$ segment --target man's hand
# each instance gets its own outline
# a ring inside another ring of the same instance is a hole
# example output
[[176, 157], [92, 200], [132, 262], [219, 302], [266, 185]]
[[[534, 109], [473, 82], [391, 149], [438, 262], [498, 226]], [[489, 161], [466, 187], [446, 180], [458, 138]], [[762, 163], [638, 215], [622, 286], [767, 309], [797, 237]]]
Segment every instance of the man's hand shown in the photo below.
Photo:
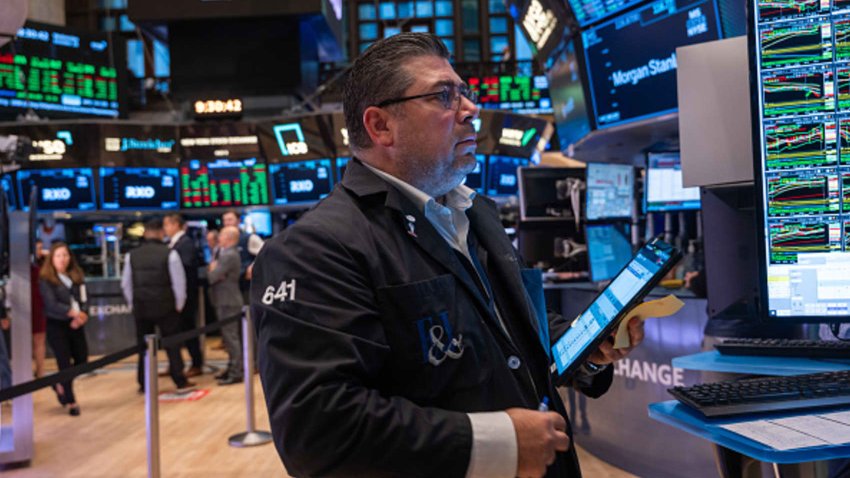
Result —
[[245, 273], [245, 279], [247, 280], [251, 280], [252, 276], [253, 266], [254, 265], [253, 262], [251, 264], [247, 266]]
[[213, 271], [218, 266], [218, 262], [219, 261], [215, 260], [211, 262], [210, 261], [209, 267], [208, 265], [209, 271]]
[[0, 318], [0, 329], [5, 330], [9, 330], [11, 323], [9, 316], [4, 318]]
[[505, 411], [513, 422], [517, 439], [518, 460], [517, 471], [517, 476], [521, 478], [532, 477], [541, 477], [545, 475], [547, 467], [555, 461], [557, 451], [567, 451], [570, 443], [569, 437], [565, 434], [566, 426], [565, 418], [554, 412], [542, 412], [520, 408], [512, 408]]
[[618, 349], [613, 348], [616, 332], [616, 328], [609, 338], [602, 342], [597, 350], [592, 353], [588, 359], [592, 363], [598, 365], [606, 365], [614, 362], [626, 356], [632, 350], [642, 342], [644, 338], [644, 321], [634, 318], [628, 323], [628, 328], [630, 340], [630, 347]]

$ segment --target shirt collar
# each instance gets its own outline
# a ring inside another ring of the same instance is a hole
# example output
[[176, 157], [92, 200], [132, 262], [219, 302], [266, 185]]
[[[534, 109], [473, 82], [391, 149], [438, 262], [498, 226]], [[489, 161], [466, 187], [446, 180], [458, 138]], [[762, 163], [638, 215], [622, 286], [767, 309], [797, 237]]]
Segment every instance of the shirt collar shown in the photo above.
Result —
[[472, 206], [476, 193], [474, 190], [462, 184], [449, 191], [442, 199], [445, 204], [445, 206], [426, 193], [398, 178], [372, 166], [364, 162], [363, 165], [378, 176], [397, 188], [403, 194], [414, 203], [420, 212], [426, 213], [429, 208], [436, 208], [447, 207], [461, 211], [465, 211]]
[[185, 231], [181, 230], [180, 230], [171, 237], [169, 243], [169, 248], [173, 248], [176, 244], [179, 239], [184, 235], [185, 235]]

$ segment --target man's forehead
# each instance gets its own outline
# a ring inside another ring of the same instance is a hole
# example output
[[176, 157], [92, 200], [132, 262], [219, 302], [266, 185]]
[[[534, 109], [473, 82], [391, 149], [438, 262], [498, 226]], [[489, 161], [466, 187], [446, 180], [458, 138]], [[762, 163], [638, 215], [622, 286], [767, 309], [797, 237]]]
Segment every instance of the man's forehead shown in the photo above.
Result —
[[454, 84], [462, 83], [463, 81], [446, 59], [438, 56], [418, 56], [407, 61], [404, 66], [414, 78], [414, 84], [422, 84], [430, 86], [447, 83]]

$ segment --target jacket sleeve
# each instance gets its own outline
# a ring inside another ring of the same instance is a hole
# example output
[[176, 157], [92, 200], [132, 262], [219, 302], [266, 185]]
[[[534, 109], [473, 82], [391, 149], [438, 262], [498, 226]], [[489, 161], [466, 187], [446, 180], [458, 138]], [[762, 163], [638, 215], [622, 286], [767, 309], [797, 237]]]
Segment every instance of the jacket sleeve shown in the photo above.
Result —
[[40, 278], [39, 282], [39, 286], [43, 301], [45, 315], [49, 318], [59, 320], [72, 320], [67, 315], [71, 308], [69, 303], [64, 303], [59, 300], [58, 292], [55, 286]]
[[335, 240], [336, 235], [317, 226], [301, 222], [266, 243], [256, 260], [251, 295], [252, 314], [257, 324], [260, 371], [276, 447], [291, 475], [302, 477], [318, 476], [407, 477], [463, 477], [467, 471], [472, 443], [470, 419], [463, 413], [421, 406], [399, 396], [393, 396], [381, 388], [382, 374], [390, 355], [364, 257], [348, 250]]
[[207, 277], [210, 284], [214, 284], [225, 280], [229, 274], [234, 274], [234, 267], [237, 277], [241, 272], [241, 262], [238, 254], [220, 254], [217, 266], [215, 269], [209, 271]]

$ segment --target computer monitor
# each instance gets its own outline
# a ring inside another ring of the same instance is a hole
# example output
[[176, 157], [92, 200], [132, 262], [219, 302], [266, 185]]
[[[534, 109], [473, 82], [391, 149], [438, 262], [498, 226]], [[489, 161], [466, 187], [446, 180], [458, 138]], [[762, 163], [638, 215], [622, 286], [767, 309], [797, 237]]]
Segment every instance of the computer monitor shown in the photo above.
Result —
[[611, 279], [629, 262], [633, 254], [628, 223], [610, 223], [608, 224], [590, 224], [586, 226], [586, 235], [590, 276], [592, 281], [597, 282]]
[[256, 158], [246, 159], [221, 159], [205, 161], [195, 159], [181, 162], [180, 170], [181, 207], [186, 208], [219, 207], [233, 207], [257, 205], [265, 205], [269, 204], [267, 165]]
[[487, 177], [486, 186], [486, 195], [491, 196], [505, 196], [516, 195], [518, 191], [518, 181], [517, 168], [529, 165], [530, 159], [512, 157], [498, 156], [493, 155], [488, 158], [488, 162], [486, 170]]
[[565, 46], [561, 55], [557, 57], [548, 73], [553, 110], [560, 150], [566, 150], [592, 131], [585, 90], [586, 80], [583, 80], [583, 71], [577, 51], [576, 40], [565, 41]]
[[684, 187], [681, 167], [680, 154], [676, 152], [653, 152], [647, 153], [647, 165], [644, 188], [644, 212], [664, 212], [690, 210], [700, 210], [700, 191], [698, 187]]
[[846, 114], [850, 109], [849, 69], [846, 63], [850, 54], [844, 45], [850, 26], [844, 14], [846, 1], [833, 3], [800, 3], [792, 8], [769, 2], [750, 3], [751, 15], [749, 32], [752, 96], [754, 167], [761, 298], [760, 302], [761, 316], [773, 320], [804, 322], [848, 321], [850, 315], [850, 211], [844, 190], [850, 158], [850, 149], [844, 146], [850, 127]]
[[521, 167], [519, 171], [520, 197], [520, 219], [524, 221], [545, 220], [574, 220], [576, 216], [581, 214], [581, 205], [585, 195], [582, 190], [585, 183], [585, 173], [584, 168]]
[[486, 160], [486, 156], [482, 154], [476, 154], [476, 165], [474, 170], [467, 175], [464, 184], [468, 187], [480, 193], [484, 191], [485, 166]]
[[549, 94], [549, 82], [547, 77], [542, 75], [531, 76], [527, 75], [493, 75], [482, 77], [467, 77], [466, 80], [472, 90], [479, 94], [479, 107], [487, 109], [499, 109], [511, 111], [521, 114], [552, 114], [552, 104]]
[[89, 33], [63, 27], [28, 21], [15, 35], [11, 41], [0, 49], [0, 73], [5, 79], [0, 84], [0, 118], [14, 119], [17, 115], [31, 110], [43, 117], [63, 118], [84, 117], [116, 118], [126, 113], [126, 59], [124, 42], [116, 36], [103, 33]]
[[263, 237], [270, 237], [273, 233], [272, 218], [271, 211], [267, 210], [251, 210], [245, 213], [242, 218], [242, 224], [246, 231], [256, 234]]
[[657, 0], [581, 31], [595, 122], [600, 129], [651, 118], [676, 111], [678, 105], [676, 77], [677, 66], [676, 47], [715, 40], [721, 37], [715, 0]]
[[108, 168], [102, 167], [99, 172], [101, 188], [100, 201], [102, 210], [158, 210], [177, 209], [179, 205], [179, 177], [177, 168]]
[[634, 207], [634, 167], [630, 165], [599, 163], [587, 163], [587, 185], [586, 216], [588, 220], [595, 220], [625, 218], [631, 218]]
[[87, 211], [96, 209], [93, 172], [91, 168], [66, 168], [62, 169], [22, 170], [16, 172], [19, 200], [23, 210], [29, 210], [29, 204], [30, 194], [34, 186], [38, 187], [37, 207], [38, 211]]
[[270, 165], [270, 171], [272, 186], [273, 204], [278, 205], [315, 202], [327, 196], [331, 191], [333, 183], [331, 163], [331, 159], [321, 159], [288, 163], [274, 164]]

